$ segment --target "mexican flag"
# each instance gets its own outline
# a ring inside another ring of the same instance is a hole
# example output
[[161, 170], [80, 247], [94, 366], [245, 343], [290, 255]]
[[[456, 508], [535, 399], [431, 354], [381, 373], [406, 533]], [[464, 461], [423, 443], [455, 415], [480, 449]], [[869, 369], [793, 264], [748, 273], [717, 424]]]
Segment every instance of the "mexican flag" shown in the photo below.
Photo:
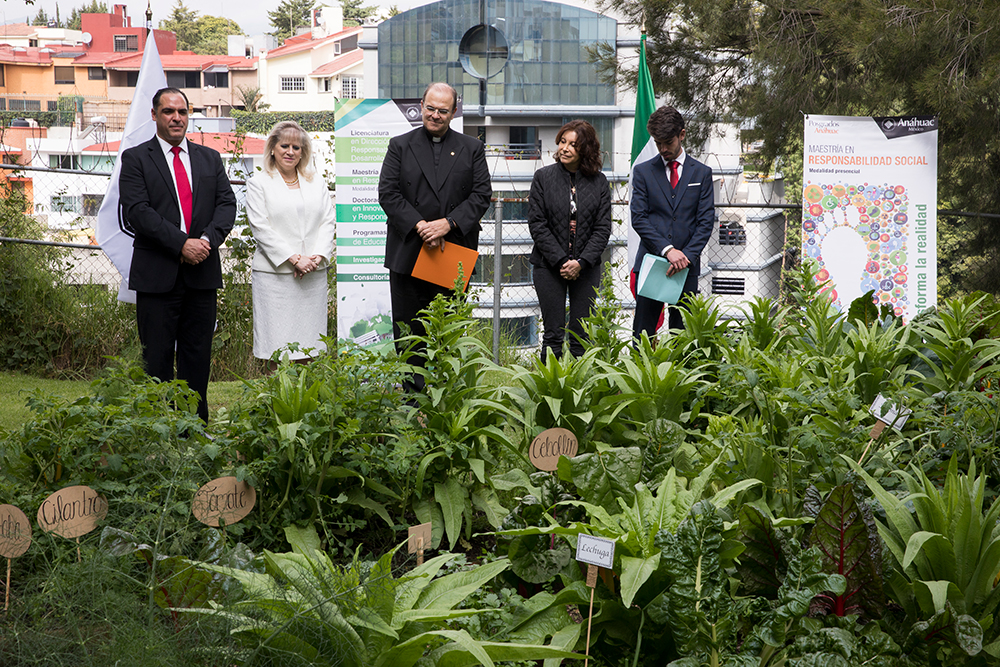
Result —
[[[630, 202], [632, 191], [632, 175], [635, 165], [648, 160], [657, 155], [655, 143], [648, 133], [647, 128], [647, 123], [650, 116], [655, 110], [656, 106], [651, 77], [646, 58], [646, 35], [643, 31], [640, 43], [640, 56], [636, 104], [631, 152], [630, 173], [627, 194]], [[629, 267], [634, 266], [639, 244], [639, 237], [631, 227], [630, 212], [627, 208], [625, 212], [625, 218], [628, 222], [628, 249]]]

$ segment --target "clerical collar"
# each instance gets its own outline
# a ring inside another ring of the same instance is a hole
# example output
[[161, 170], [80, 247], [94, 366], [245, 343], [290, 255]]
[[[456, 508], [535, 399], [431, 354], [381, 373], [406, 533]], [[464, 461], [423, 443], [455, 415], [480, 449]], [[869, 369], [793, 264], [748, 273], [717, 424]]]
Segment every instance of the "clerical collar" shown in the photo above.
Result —
[[443, 141], [444, 136], [436, 136], [432, 134], [424, 128], [427, 135], [430, 140], [435, 143], [439, 143]]

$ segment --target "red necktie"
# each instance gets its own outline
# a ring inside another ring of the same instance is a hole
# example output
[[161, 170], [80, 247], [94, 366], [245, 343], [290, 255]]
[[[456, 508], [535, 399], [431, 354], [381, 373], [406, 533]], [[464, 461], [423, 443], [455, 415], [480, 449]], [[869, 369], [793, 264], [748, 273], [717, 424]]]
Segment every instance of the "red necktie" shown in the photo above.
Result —
[[192, 212], [192, 193], [190, 184], [188, 180], [187, 174], [180, 156], [181, 149], [179, 146], [175, 146], [171, 149], [174, 154], [173, 164], [175, 179], [179, 196], [184, 224], [184, 231], [188, 234], [190, 231]]
[[679, 178], [678, 172], [679, 162], [674, 160], [669, 163], [670, 173], [670, 179], [671, 187], [676, 188], [678, 184]]

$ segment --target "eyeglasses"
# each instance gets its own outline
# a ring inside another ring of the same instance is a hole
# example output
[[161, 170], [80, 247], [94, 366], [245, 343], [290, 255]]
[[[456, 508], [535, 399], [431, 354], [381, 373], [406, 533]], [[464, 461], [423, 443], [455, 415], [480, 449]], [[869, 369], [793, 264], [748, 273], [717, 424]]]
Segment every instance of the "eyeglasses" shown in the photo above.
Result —
[[447, 116], [453, 111], [450, 109], [437, 108], [425, 105], [424, 108], [428, 114], [433, 115], [436, 113], [442, 116]]

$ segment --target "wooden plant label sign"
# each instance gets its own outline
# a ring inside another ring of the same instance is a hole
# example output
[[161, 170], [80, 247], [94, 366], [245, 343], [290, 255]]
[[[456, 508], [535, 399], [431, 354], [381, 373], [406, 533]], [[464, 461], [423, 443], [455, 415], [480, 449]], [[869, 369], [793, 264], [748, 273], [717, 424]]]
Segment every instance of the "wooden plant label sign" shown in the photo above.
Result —
[[245, 482], [237, 481], [236, 477], [228, 476], [214, 479], [201, 487], [196, 493], [192, 502], [192, 512], [197, 520], [208, 526], [217, 527], [237, 523], [249, 514], [256, 502], [256, 490]]
[[430, 549], [432, 538], [432, 522], [428, 522], [414, 526], [408, 528], [408, 541], [407, 545], [408, 553], [417, 553]]
[[613, 563], [615, 547], [615, 541], [610, 539], [581, 533], [577, 537], [577, 543], [576, 560], [584, 563], [609, 569], [613, 568]]
[[870, 408], [870, 413], [880, 422], [886, 425], [890, 425], [900, 431], [912, 412], [912, 410], [905, 408], [900, 409], [898, 405], [891, 402], [881, 394], [877, 395]]
[[560, 456], [571, 458], [577, 454], [578, 448], [578, 441], [571, 431], [563, 428], [552, 428], [542, 432], [534, 439], [529, 449], [529, 459], [537, 469], [545, 471], [553, 471], [557, 469], [558, 461]]
[[11, 559], [21, 556], [26, 552], [30, 545], [32, 536], [31, 525], [26, 515], [18, 508], [12, 505], [5, 504], [0, 506], [0, 557]]
[[72, 486], [60, 490], [50, 495], [39, 507], [37, 518], [39, 524], [42, 529], [65, 538], [77, 538], [94, 530], [100, 521], [106, 517], [108, 510], [107, 500], [92, 489], [86, 486]]

